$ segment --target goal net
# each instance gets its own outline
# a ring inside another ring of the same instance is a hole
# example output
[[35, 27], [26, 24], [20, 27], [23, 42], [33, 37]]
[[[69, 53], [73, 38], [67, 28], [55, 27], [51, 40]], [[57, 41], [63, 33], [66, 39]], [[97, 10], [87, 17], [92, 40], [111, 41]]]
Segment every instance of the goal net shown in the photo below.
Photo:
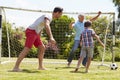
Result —
[[[34, 10], [28, 9], [15, 8], [7, 7], [1, 7], [2, 19], [2, 29], [1, 27], [2, 32], [0, 34], [1, 39], [0, 60], [1, 63], [12, 62], [16, 61], [16, 59], [23, 48], [26, 36], [25, 38], [25, 31], [27, 27], [31, 24], [39, 17], [44, 14], [51, 14], [51, 11]], [[78, 19], [78, 15], [82, 12], [64, 12], [62, 17], [60, 19], [54, 20], [51, 23], [51, 29], [54, 37], [57, 42], [57, 50], [52, 48], [51, 46], [47, 47], [45, 53], [44, 58], [49, 59], [67, 59], [72, 48], [74, 41], [75, 34], [75, 30], [73, 30], [69, 29], [69, 25], [71, 21], [77, 21]], [[109, 43], [115, 40], [113, 40], [114, 35], [112, 31], [113, 31], [113, 27], [114, 15], [116, 15], [112, 12], [104, 12], [106, 13], [102, 13], [100, 17], [92, 23], [92, 27], [96, 32], [99, 36], [102, 41], [106, 44], [106, 46], [105, 50], [101, 48], [97, 42], [94, 44], [98, 45], [96, 47], [95, 45], [94, 56], [97, 60], [99, 56], [101, 59], [105, 59], [103, 53], [107, 48], [107, 51], [105, 52], [107, 56], [109, 55], [109, 57], [110, 59], [112, 54], [111, 54], [107, 54], [112, 52], [110, 51], [112, 47], [114, 42], [110, 44]], [[26, 57], [29, 58], [37, 58], [37, 49], [33, 46], [32, 48]], [[41, 38], [44, 44], [47, 46], [49, 40], [47, 35], [43, 29], [41, 36]], [[88, 20], [93, 17], [97, 15], [97, 12], [90, 12], [88, 13], [84, 13], [86, 17], [85, 16], [86, 20]], [[79, 58], [80, 50], [80, 46], [75, 52], [74, 60]], [[23, 60], [26, 61], [27, 61], [27, 59]], [[31, 59], [31, 61], [35, 61], [33, 60]], [[59, 61], [58, 63], [60, 63]]]

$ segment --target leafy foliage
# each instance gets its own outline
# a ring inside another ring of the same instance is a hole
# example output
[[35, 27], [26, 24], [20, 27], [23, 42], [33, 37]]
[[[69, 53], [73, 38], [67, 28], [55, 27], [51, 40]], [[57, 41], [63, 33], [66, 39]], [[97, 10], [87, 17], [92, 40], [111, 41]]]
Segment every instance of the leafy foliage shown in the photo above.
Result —
[[[11, 27], [13, 26], [9, 23], [6, 24], [3, 20], [2, 26], [3, 24], [2, 29], [2, 56], [6, 57], [7, 56], [9, 55], [9, 49], [7, 48], [11, 48], [10, 49], [11, 56], [18, 56], [18, 55], [22, 49], [23, 47], [23, 46], [19, 40], [20, 39], [16, 38], [15, 34], [14, 36], [14, 31]], [[8, 32], [7, 33], [7, 31], [8, 31]], [[17, 32], [16, 31], [16, 33], [17, 33]], [[22, 34], [21, 35], [22, 37]], [[10, 37], [7, 37], [8, 36]], [[9, 41], [8, 42], [8, 40], [9, 40]], [[11, 44], [8, 44], [9, 43]]]
[[116, 7], [117, 7], [119, 14], [118, 13], [118, 18], [120, 18], [120, 0], [112, 0]]
[[[52, 50], [50, 49], [46, 50], [45, 54], [45, 58], [47, 58], [66, 59], [68, 56], [73, 44], [74, 40], [75, 33], [74, 30], [69, 29], [69, 23], [75, 19], [69, 17], [65, 15], [60, 18], [61, 19], [56, 19], [51, 22], [51, 27], [52, 33], [54, 37], [57, 42], [58, 47], [59, 49], [59, 53], [57, 54]], [[9, 54], [8, 46], [7, 29], [5, 28], [8, 28], [9, 38], [10, 44], [10, 48], [11, 56], [15, 57], [19, 55], [20, 51], [23, 49], [25, 40], [25, 32], [24, 34], [25, 29], [22, 28], [12, 29], [12, 24], [8, 23], [6, 24], [3, 20], [2, 27], [2, 56], [7, 57]], [[103, 43], [104, 41], [105, 36], [106, 28], [107, 30], [106, 49], [106, 51], [105, 60], [109, 61], [111, 60], [112, 48], [112, 25], [111, 18], [107, 19], [109, 18], [103, 16], [103, 17], [98, 18], [97, 20], [92, 23], [92, 27], [95, 31], [98, 36], [99, 34], [99, 36]], [[101, 60], [101, 56], [103, 53], [103, 49], [97, 41], [95, 39], [94, 55], [94, 59]], [[26, 57], [32, 58], [33, 57], [37, 57], [37, 50], [34, 46]], [[117, 49], [116, 50], [116, 60], [120, 60], [119, 53], [118, 53], [120, 46], [120, 40], [118, 39], [116, 39], [116, 45]], [[47, 44], [48, 40], [48, 37], [45, 31], [42, 32], [41, 38], [44, 44]], [[79, 48], [75, 53], [74, 59], [78, 59], [78, 57], [80, 52]], [[89, 19], [92, 17], [88, 16], [87, 15], [87, 19]], [[118, 32], [116, 36], [120, 37]], [[108, 30], [107, 28], [108, 27]]]
[[[60, 50], [59, 54], [56, 56], [60, 56], [61, 54], [62, 58], [66, 58], [69, 51], [70, 51], [71, 45], [70, 46], [71, 43], [69, 42], [73, 40], [72, 32], [73, 31], [69, 29], [69, 24], [71, 21], [72, 19], [73, 21], [73, 18], [69, 18], [69, 17], [65, 15], [63, 16], [59, 19], [56, 19], [51, 22], [51, 30], [54, 37], [57, 42], [58, 47], [59, 45]], [[47, 54], [52, 54], [53, 56], [54, 52], [52, 50], [52, 53], [50, 53], [50, 52], [46, 50], [46, 52], [45, 57]], [[45, 32], [44, 31], [43, 36], [47, 36]]]

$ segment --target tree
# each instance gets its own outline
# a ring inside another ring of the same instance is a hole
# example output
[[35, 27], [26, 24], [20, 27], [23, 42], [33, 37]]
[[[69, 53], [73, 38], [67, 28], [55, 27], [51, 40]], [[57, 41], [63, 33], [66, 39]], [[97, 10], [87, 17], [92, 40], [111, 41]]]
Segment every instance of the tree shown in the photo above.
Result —
[[[23, 46], [21, 42], [19, 41], [20, 37], [19, 35], [16, 35], [18, 32], [12, 29], [12, 24], [8, 22], [6, 23], [4, 20], [2, 23], [2, 56], [7, 57], [8, 57], [9, 54], [8, 50], [9, 52], [8, 47], [8, 45], [10, 45], [10, 49], [11, 57], [14, 56], [14, 57], [18, 56], [18, 52], [19, 54], [21, 50], [22, 50]], [[9, 38], [9, 40], [10, 44], [8, 44], [8, 36]], [[8, 32], [9, 36], [7, 35]]]
[[[51, 30], [54, 37], [56, 41], [59, 48], [60, 48], [59, 55], [63, 55], [64, 57], [66, 55], [67, 58], [67, 53], [68, 53], [71, 47], [71, 45], [70, 44], [73, 39], [72, 36], [72, 30], [69, 29], [69, 23], [72, 22], [70, 21], [74, 19], [67, 16], [68, 15], [63, 15], [61, 18], [53, 20], [51, 23]], [[49, 50], [48, 52], [46, 49], [46, 53], [45, 56], [49, 56], [47, 55], [53, 54], [51, 55], [54, 56], [54, 52]], [[43, 36], [47, 36], [45, 32], [44, 31]], [[52, 58], [54, 57], [50, 57]]]
[[117, 8], [119, 13], [118, 16], [119, 19], [120, 17], [120, 0], [113, 0], [113, 2]]

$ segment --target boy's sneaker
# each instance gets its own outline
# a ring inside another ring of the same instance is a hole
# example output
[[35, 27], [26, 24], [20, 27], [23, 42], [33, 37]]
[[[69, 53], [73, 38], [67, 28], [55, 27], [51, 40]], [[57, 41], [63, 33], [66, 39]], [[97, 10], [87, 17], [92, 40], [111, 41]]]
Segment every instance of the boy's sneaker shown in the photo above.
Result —
[[78, 68], [76, 68], [74, 72], [77, 72], [78, 70]]
[[70, 67], [71, 62], [68, 62], [67, 67]]
[[85, 73], [88, 73], [88, 70], [86, 70]]

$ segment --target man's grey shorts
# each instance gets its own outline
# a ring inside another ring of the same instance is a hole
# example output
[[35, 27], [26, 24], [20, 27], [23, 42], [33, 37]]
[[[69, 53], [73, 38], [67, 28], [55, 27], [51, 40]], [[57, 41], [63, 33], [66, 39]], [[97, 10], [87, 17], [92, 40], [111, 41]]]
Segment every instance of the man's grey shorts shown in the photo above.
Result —
[[83, 47], [81, 48], [81, 52], [80, 57], [84, 57], [85, 58], [87, 54], [87, 57], [89, 57], [93, 58], [93, 51], [94, 47], [93, 46], [91, 47]]

